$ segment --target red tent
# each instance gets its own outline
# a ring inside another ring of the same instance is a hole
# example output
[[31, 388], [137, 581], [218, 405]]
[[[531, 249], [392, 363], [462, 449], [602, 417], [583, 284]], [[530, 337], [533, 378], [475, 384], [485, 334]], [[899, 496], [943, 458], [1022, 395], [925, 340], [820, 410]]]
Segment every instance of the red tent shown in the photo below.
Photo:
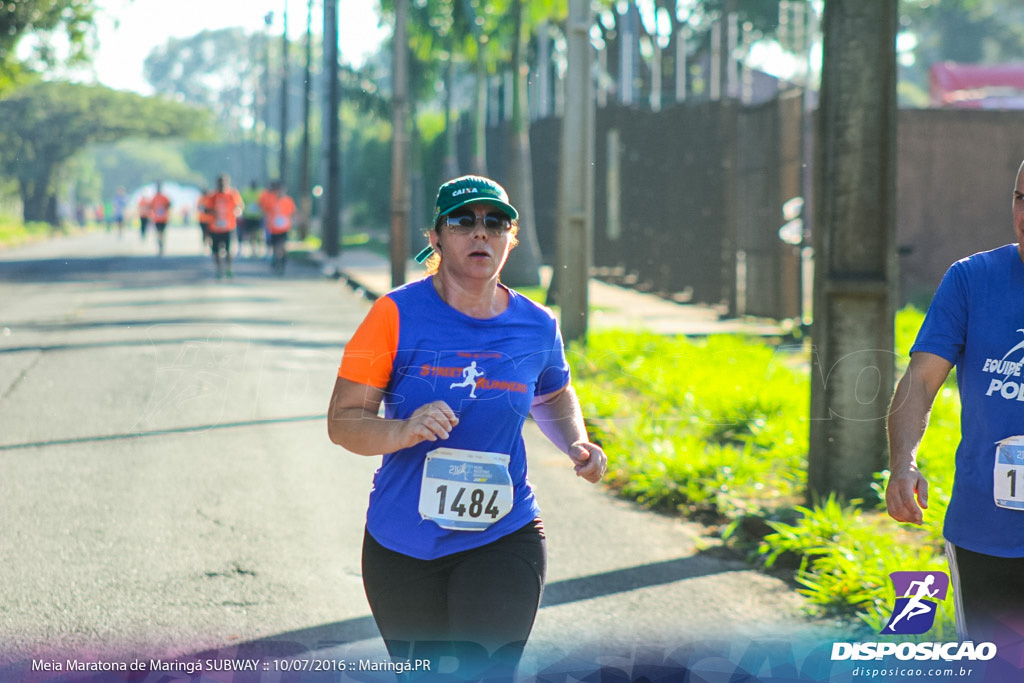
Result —
[[1024, 63], [992, 65], [961, 64], [950, 62], [944, 62], [931, 65], [929, 80], [931, 107], [1020, 109], [1024, 108]]

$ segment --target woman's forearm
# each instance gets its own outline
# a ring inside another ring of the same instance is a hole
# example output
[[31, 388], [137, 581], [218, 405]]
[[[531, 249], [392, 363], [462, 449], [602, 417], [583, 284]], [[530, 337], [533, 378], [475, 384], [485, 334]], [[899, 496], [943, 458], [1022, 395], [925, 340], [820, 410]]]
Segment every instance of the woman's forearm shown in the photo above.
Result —
[[568, 385], [561, 391], [554, 395], [535, 402], [531, 408], [531, 414], [544, 435], [562, 451], [568, 453], [570, 446], [577, 442], [589, 440], [581, 408], [572, 385]]

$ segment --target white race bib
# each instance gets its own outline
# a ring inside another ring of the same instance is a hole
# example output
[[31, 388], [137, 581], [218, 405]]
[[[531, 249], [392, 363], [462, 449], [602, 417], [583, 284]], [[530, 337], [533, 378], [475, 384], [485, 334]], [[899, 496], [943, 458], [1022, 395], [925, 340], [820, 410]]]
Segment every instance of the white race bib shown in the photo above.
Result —
[[995, 453], [994, 476], [994, 497], [996, 505], [1000, 507], [1017, 510], [1024, 510], [1024, 436], [1013, 436], [998, 442]]
[[419, 506], [421, 516], [436, 523], [443, 528], [453, 530], [478, 531], [484, 530], [511, 511], [513, 502], [513, 486], [508, 467], [510, 455], [446, 448], [439, 448], [427, 454], [423, 469]]

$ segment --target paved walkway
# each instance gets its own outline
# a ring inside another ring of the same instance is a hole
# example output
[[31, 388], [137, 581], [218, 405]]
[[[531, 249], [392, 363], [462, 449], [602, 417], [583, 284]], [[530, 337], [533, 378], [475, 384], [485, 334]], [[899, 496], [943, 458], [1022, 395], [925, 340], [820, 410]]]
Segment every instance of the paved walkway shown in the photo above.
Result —
[[[763, 318], [723, 318], [715, 307], [676, 303], [654, 295], [611, 284], [592, 277], [590, 281], [589, 299], [591, 306], [590, 325], [592, 329], [619, 329], [642, 330], [671, 335], [704, 336], [714, 334], [743, 334], [755, 336], [783, 336], [792, 330], [784, 324]], [[320, 256], [316, 256], [327, 273], [341, 278], [354, 288], [363, 291], [371, 298], [375, 298], [391, 290], [390, 262], [384, 257], [366, 249], [347, 249], [335, 260], [328, 263]], [[422, 266], [410, 260], [406, 269], [406, 281], [418, 279], [424, 272]], [[544, 267], [542, 271], [542, 281], [546, 283], [551, 269]]]

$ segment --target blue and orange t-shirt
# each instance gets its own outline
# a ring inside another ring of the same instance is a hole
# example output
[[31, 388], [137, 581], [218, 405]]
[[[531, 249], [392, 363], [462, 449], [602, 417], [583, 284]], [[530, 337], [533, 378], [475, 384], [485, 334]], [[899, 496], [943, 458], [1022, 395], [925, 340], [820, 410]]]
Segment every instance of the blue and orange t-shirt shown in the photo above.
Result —
[[[429, 277], [398, 288], [376, 302], [347, 345], [338, 375], [344, 379], [374, 386], [384, 391], [385, 418], [404, 419], [425, 403], [443, 399], [460, 418], [448, 439], [428, 442], [385, 456], [374, 478], [367, 518], [368, 532], [385, 547], [421, 559], [431, 559], [487, 544], [524, 526], [540, 513], [527, 477], [527, 464], [522, 429], [535, 397], [559, 391], [569, 383], [570, 373], [557, 323], [551, 312], [510, 289], [508, 309], [491, 319], [475, 319], [460, 312], [442, 301]], [[426, 454], [441, 447], [507, 455], [514, 494], [512, 510], [483, 531], [447, 530], [419, 514], [419, 500]]]

